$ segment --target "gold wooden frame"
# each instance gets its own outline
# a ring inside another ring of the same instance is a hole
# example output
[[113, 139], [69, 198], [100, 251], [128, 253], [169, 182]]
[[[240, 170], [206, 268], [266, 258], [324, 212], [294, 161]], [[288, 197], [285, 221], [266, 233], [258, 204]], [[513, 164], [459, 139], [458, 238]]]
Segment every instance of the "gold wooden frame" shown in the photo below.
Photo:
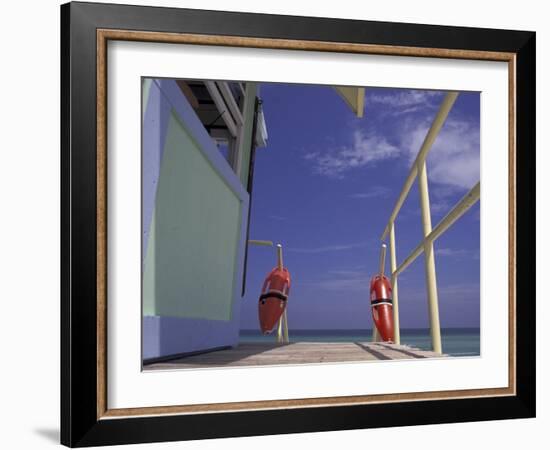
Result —
[[[516, 396], [516, 299], [515, 295], [516, 269], [516, 170], [515, 162], [516, 146], [516, 57], [515, 53], [362, 44], [237, 37], [231, 36], [167, 33], [105, 29], [97, 29], [97, 36], [97, 339], [97, 419], [110, 419], [120, 417], [228, 412], [251, 410], [278, 409], [417, 401], [506, 396]], [[508, 236], [509, 264], [508, 373], [508, 387], [498, 388], [439, 391], [412, 393], [333, 397], [241, 402], [114, 409], [107, 409], [107, 307], [107, 228], [107, 114], [107, 44], [108, 40], [114, 40], [258, 48], [389, 55], [394, 56], [427, 57], [499, 61], [508, 63], [509, 83], [509, 180], [508, 201], [509, 211]]]

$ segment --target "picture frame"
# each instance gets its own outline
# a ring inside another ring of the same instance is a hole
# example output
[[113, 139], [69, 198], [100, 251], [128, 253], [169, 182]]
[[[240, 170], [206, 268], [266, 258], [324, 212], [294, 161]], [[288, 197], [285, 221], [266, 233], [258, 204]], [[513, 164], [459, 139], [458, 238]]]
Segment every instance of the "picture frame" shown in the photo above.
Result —
[[[61, 443], [71, 447], [307, 432], [535, 417], [535, 171], [535, 36], [533, 32], [334, 19], [73, 2], [61, 6], [61, 395]], [[179, 405], [121, 410], [111, 410], [107, 403], [107, 280], [107, 164], [107, 43], [114, 40], [229, 47], [323, 52], [472, 60], [504, 61], [508, 64], [509, 78], [508, 221], [509, 283], [508, 289], [509, 323], [509, 382], [506, 388], [340, 397], [309, 398], [197, 405]]]

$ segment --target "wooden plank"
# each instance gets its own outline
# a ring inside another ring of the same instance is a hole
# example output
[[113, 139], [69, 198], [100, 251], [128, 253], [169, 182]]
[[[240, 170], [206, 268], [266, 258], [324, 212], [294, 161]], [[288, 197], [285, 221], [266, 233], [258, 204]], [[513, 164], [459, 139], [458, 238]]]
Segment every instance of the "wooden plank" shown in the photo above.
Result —
[[421, 359], [446, 356], [404, 345], [389, 344], [380, 342], [352, 342], [338, 343], [316, 342], [299, 342], [287, 344], [243, 343], [234, 348], [181, 358], [166, 362], [156, 363], [145, 366], [145, 370], [165, 370], [233, 366], [249, 366], [301, 364], [355, 362], [389, 360]]

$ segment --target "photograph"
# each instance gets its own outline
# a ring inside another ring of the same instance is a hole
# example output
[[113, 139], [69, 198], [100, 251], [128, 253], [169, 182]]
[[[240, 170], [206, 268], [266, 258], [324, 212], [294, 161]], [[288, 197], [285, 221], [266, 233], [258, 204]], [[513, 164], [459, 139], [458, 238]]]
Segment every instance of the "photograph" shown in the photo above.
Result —
[[394, 87], [348, 86], [247, 81], [142, 77], [141, 195], [142, 371], [157, 371], [227, 367], [382, 362], [442, 358], [476, 358], [480, 356], [480, 185], [480, 92], [435, 90]]
[[375, 17], [339, 18], [229, 11], [75, 2], [61, 6], [61, 284], [60, 313], [61, 443], [71, 446], [143, 443], [423, 425], [526, 418], [535, 416], [535, 262], [534, 205], [535, 32], [517, 28], [420, 22], [381, 21]]

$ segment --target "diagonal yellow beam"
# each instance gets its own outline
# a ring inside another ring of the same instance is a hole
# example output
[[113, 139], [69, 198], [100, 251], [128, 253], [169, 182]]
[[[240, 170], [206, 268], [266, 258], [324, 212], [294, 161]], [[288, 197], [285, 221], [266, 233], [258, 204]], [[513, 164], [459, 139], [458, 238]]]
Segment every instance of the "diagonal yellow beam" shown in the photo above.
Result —
[[362, 118], [364, 114], [365, 87], [341, 86], [332, 86], [335, 90], [351, 109], [358, 118]]
[[[432, 230], [425, 239], [430, 242], [434, 242], [438, 238], [480, 199], [480, 183], [478, 182], [452, 209]], [[421, 255], [424, 249], [424, 240], [412, 251], [396, 269], [392, 270], [392, 275], [398, 275], [404, 271], [417, 257]]]
[[430, 150], [442, 127], [459, 94], [458, 92], [449, 92], [446, 95], [434, 120], [428, 132], [413, 164], [392, 212], [382, 236], [380, 240], [384, 240], [389, 232], [390, 226], [395, 220], [409, 192], [418, 173], [418, 168], [426, 159], [427, 155]]

